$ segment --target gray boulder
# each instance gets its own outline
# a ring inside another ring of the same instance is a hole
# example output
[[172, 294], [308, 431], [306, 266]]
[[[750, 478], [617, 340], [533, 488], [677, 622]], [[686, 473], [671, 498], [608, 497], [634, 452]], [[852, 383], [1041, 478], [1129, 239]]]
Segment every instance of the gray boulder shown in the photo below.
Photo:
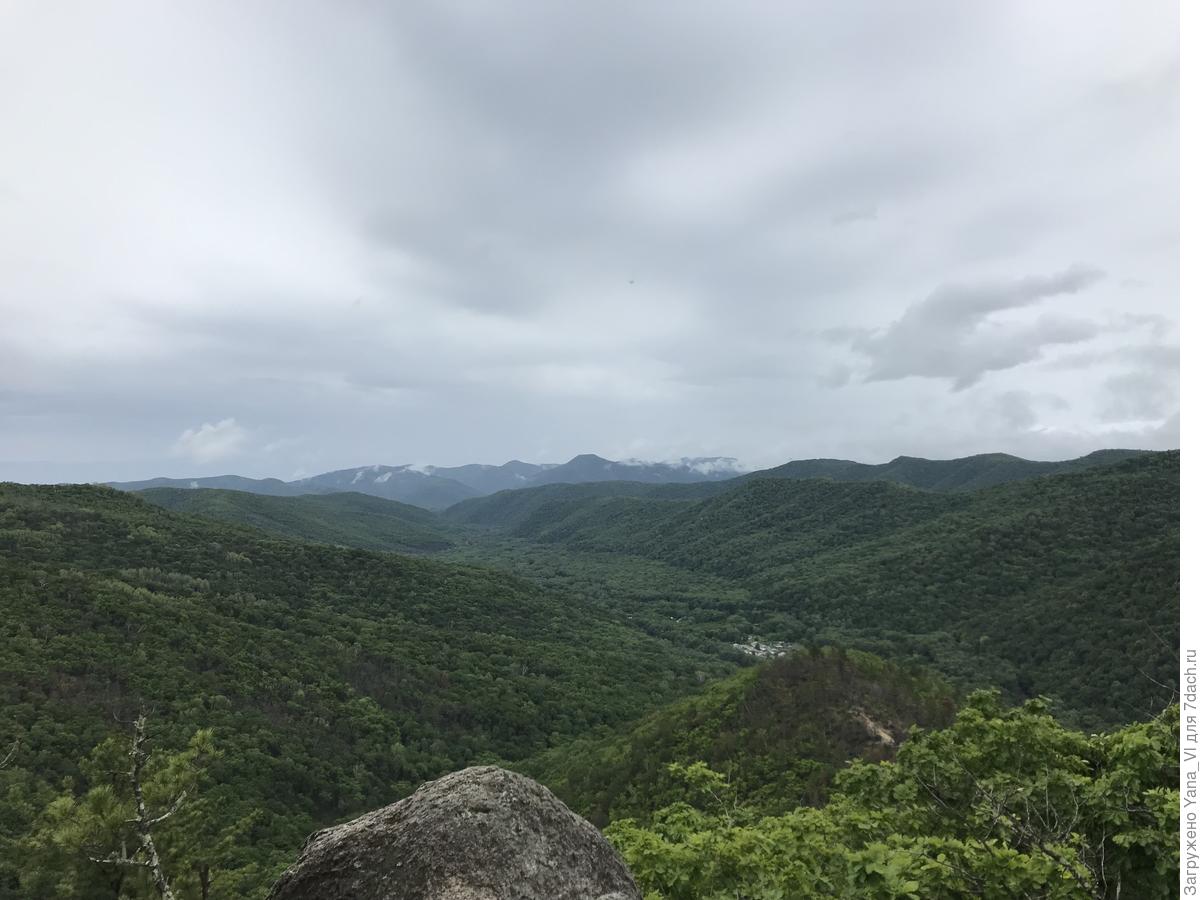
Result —
[[295, 864], [275, 884], [268, 900], [586, 900], [641, 900], [641, 895], [624, 863], [595, 827], [570, 811], [547, 788], [530, 779], [496, 766], [468, 768], [423, 785], [410, 797], [310, 837]]

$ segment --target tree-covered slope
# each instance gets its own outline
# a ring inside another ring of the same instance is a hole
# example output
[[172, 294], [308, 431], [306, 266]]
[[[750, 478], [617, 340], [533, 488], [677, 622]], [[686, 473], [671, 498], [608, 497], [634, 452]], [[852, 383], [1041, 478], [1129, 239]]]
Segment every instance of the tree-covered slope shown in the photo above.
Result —
[[285, 537], [372, 550], [410, 552], [446, 550], [454, 544], [454, 532], [429, 510], [356, 492], [290, 497], [274, 497], [237, 491], [202, 489], [155, 488], [139, 492], [144, 499], [166, 509], [254, 527]]
[[232, 475], [194, 478], [159, 478], [129, 482], [110, 482], [108, 486], [127, 491], [140, 491], [163, 488], [187, 490], [202, 489], [218, 489], [242, 491], [261, 495], [290, 497], [350, 492], [357, 492], [435, 510], [443, 509], [467, 498], [478, 496], [481, 492], [458, 481], [408, 466], [374, 466], [339, 470], [285, 483], [275, 478], [255, 479]]
[[553, 484], [503, 492], [462, 501], [446, 510], [446, 515], [454, 521], [510, 530], [521, 528], [534, 515], [543, 520], [561, 513], [565, 507], [588, 500], [616, 497], [668, 500], [699, 500], [746, 488], [748, 483], [759, 480], [822, 480], [853, 484], [880, 482], [938, 492], [973, 491], [1001, 484], [1110, 466], [1141, 455], [1144, 451], [1102, 450], [1077, 459], [1058, 462], [1031, 461], [1004, 454], [988, 454], [949, 460], [932, 460], [901, 456], [888, 463], [876, 465], [833, 459], [799, 460], [725, 480], [692, 484], [658, 485], [627, 481], [611, 481], [571, 485]]
[[1171, 687], [1176, 682], [1179, 590], [1179, 453], [1163, 453], [1136, 458], [1110, 468], [1001, 486], [976, 493], [965, 507], [860, 545], [797, 560], [794, 565], [765, 572], [756, 579], [763, 613], [790, 617], [800, 633], [875, 635], [905, 643], [908, 636], [921, 636], [922, 652], [944, 669], [980, 684], [1002, 683], [1019, 696], [1052, 695], [1067, 719], [1093, 729], [1153, 715], [1172, 699]]
[[[149, 712], [164, 746], [183, 747], [196, 729], [211, 728], [222, 755], [212, 771], [222, 826], [242, 829], [222, 861], [225, 896], [254, 896], [314, 827], [402, 796], [419, 782], [473, 761], [520, 758], [598, 726], [626, 720], [696, 687], [698, 677], [729, 672], [728, 666], [646, 636], [604, 611], [569, 603], [525, 581], [478, 568], [269, 538], [261, 532], [165, 511], [133, 495], [96, 487], [2, 487], [0, 500], [0, 743], [18, 742], [19, 751], [0, 778], [0, 860], [12, 860], [5, 843], [24, 831], [63, 777], [79, 777], [78, 761], [142, 707]], [[13, 874], [0, 865], [0, 883], [11, 887]]]
[[1003, 453], [983, 454], [948, 460], [938, 460], [901, 456], [883, 464], [871, 465], [843, 460], [823, 459], [793, 461], [771, 469], [761, 470], [748, 474], [744, 479], [767, 478], [823, 478], [847, 482], [885, 481], [933, 491], [967, 491], [1049, 475], [1076, 472], [1112, 464], [1141, 455], [1142, 451], [1112, 449], [1098, 451], [1076, 459], [1061, 461], [1033, 461]]
[[[832, 639], [871, 647], [902, 657], [917, 656], [970, 685], [1000, 684], [1016, 697], [1046, 694], [1059, 698], [1063, 714], [1079, 713], [1078, 723], [1094, 728], [1154, 714], [1171, 696], [1155, 683], [1173, 685], [1178, 611], [1179, 454], [1142, 454], [1113, 465], [1004, 484], [971, 492], [929, 492], [881, 482], [843, 483], [824, 480], [753, 479], [716, 496], [698, 500], [560, 495], [525, 507], [519, 494], [507, 499], [506, 534], [566, 552], [645, 558], [727, 580], [747, 593], [735, 611], [748, 629], [791, 640]], [[682, 620], [706, 618], [702, 602]]]
[[601, 738], [583, 738], [544, 753], [525, 764], [528, 771], [551, 788], [574, 809], [600, 825], [621, 817], [641, 818], [688, 795], [671, 770], [672, 764], [702, 762], [724, 775], [740, 801], [774, 814], [823, 800], [834, 772], [852, 759], [890, 759], [913, 725], [932, 726], [948, 725], [955, 709], [947, 684], [926, 672], [903, 668], [868, 654], [834, 648], [803, 649], [706, 686], [702, 692], [650, 713], [633, 726]]
[[553, 484], [515, 490], [500, 491], [485, 497], [464, 501], [449, 508], [442, 514], [446, 519], [458, 523], [498, 528], [510, 530], [546, 506], [570, 505], [597, 498], [628, 497], [645, 497], [656, 489], [655, 485], [636, 482], [611, 481], [582, 484]]
[[675, 771], [690, 791], [686, 802], [671, 803], [642, 818], [616, 821], [605, 832], [625, 857], [648, 900], [705, 900], [743, 898], [910, 900], [962, 898], [1052, 900], [1168, 900], [1179, 895], [1179, 708], [1170, 708], [1151, 720], [1108, 733], [1089, 735], [1064, 728], [1037, 699], [1017, 708], [1005, 708], [991, 692], [972, 694], [949, 728], [916, 731], [888, 764], [857, 761], [838, 775], [829, 802], [821, 808], [801, 807], [779, 814], [740, 797], [736, 786], [703, 763], [680, 764]]
[[[1059, 699], [1061, 713], [1094, 728], [1152, 714], [1170, 697], [1155, 682], [1172, 685], [1178, 597], [1178, 453], [1161, 453], [970, 491], [927, 491], [885, 481], [837, 482], [824, 479], [748, 479], [739, 484], [653, 485], [617, 482], [553, 486], [500, 493], [456, 506], [437, 520], [447, 532], [462, 525], [489, 527], [464, 530], [453, 555], [535, 577], [589, 603], [598, 601], [648, 630], [693, 642], [740, 641], [751, 633], [794, 641], [831, 640], [931, 664], [967, 686], [1001, 685], [1015, 699], [1046, 693]], [[325, 509], [328, 498], [270, 499], [270, 505], [292, 513], [291, 532], [338, 543], [378, 546], [372, 531]], [[682, 592], [669, 587], [671, 570], [690, 586]], [[1089, 463], [1123, 456], [1114, 451], [1085, 458]], [[709, 579], [702, 587], [691, 576]]]
[[702, 501], [627, 498], [600, 498], [541, 505], [509, 530], [512, 534], [532, 541], [563, 544], [579, 550], [620, 552], [648, 556], [682, 567], [740, 576], [755, 574], [825, 551], [845, 548], [940, 516], [969, 502], [967, 498], [918, 491], [886, 483], [843, 484], [820, 480], [765, 479], [752, 481]]
[[295, 482], [286, 482], [273, 478], [257, 479], [234, 475], [224, 475], [193, 478], [171, 478], [161, 477], [129, 482], [111, 482], [106, 486], [125, 491], [143, 491], [153, 489], [210, 489], [240, 491], [271, 496], [297, 496], [310, 492]]

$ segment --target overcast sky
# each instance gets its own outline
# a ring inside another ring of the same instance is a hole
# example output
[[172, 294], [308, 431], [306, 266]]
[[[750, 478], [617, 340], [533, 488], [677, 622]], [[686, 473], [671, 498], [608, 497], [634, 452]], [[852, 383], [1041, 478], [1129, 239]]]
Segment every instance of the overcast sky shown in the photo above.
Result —
[[730, 454], [753, 466], [824, 455], [879, 462], [901, 454], [944, 457], [999, 450], [1049, 460], [1107, 447], [1178, 447], [1178, 47], [1175, 3], [1107, 2], [603, 2], [62, 2], [0, 2], [0, 480], [81, 480], [232, 473], [289, 478], [359, 464], [561, 461], [581, 451], [642, 460]]

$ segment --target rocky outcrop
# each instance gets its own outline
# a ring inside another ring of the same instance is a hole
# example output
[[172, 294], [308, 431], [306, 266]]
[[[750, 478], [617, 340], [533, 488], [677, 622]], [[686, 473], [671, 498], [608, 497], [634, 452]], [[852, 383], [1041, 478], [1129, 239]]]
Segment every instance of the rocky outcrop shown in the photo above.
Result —
[[622, 860], [595, 827], [567, 809], [548, 789], [528, 778], [494, 766], [468, 768], [423, 785], [412, 796], [347, 823], [311, 835], [297, 862], [282, 875], [270, 893], [270, 900], [636, 900], [642, 897]]

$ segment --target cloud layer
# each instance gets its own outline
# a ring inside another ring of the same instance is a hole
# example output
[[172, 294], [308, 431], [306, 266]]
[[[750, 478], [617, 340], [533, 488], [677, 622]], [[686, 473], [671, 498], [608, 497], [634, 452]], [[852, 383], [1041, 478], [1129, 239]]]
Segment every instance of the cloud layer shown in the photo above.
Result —
[[0, 10], [0, 116], [11, 139], [0, 143], [0, 352], [0, 478], [107, 478], [240, 472], [284, 477], [364, 463], [558, 461], [582, 451], [647, 458], [734, 455], [754, 465], [819, 454], [880, 460], [902, 453], [941, 456], [995, 449], [1050, 458], [1113, 445], [1177, 445], [1178, 373], [1161, 363], [1178, 347], [1178, 63], [1175, 9], [1120, 2], [967, 4], [936, 0], [893, 6], [863, 1], [700, 8], [681, 2], [588, 6], [467, 0], [403, 5], [126, 1], [68, 10], [30, 1]]
[[1010, 281], [964, 285], [945, 285], [904, 311], [900, 318], [882, 330], [831, 331], [832, 338], [846, 337], [854, 351], [869, 359], [868, 381], [894, 380], [916, 375], [951, 380], [954, 390], [962, 390], [976, 384], [986, 372], [1010, 369], [1043, 357], [1043, 352], [1054, 345], [1081, 343], [1099, 335], [1100, 325], [1087, 319], [1042, 315], [1031, 321], [998, 322], [994, 314], [1025, 308], [1058, 295], [1079, 293], [1103, 279], [1103, 272], [1093, 267], [1077, 265], [1048, 276], [1032, 276]]

